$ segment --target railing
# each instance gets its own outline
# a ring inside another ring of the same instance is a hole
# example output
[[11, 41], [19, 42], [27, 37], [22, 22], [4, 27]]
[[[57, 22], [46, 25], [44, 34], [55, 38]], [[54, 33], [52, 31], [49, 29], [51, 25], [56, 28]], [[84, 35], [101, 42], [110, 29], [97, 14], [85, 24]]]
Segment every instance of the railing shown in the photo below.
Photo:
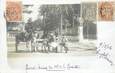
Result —
[[10, 38], [15, 38], [15, 37], [17, 33], [17, 31], [11, 31], [7, 32], [7, 37]]

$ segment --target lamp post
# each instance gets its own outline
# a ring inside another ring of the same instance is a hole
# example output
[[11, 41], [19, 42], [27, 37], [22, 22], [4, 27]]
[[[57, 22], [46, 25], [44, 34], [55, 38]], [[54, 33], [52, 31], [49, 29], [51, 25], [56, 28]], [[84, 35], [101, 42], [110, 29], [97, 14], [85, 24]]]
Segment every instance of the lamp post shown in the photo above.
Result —
[[84, 22], [82, 18], [79, 18], [80, 26], [78, 28], [79, 38], [79, 42], [82, 42], [83, 40], [83, 22]]

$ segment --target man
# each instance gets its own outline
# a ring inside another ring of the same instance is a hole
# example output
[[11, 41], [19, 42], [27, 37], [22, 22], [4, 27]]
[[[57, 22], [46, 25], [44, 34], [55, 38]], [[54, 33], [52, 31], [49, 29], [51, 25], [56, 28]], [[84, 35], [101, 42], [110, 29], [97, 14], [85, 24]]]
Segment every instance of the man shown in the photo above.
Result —
[[60, 45], [62, 46], [62, 49], [63, 47], [66, 54], [68, 50], [68, 47], [66, 45], [66, 41], [67, 41], [65, 37], [63, 35], [62, 37]]
[[30, 49], [32, 50], [30, 51], [35, 51], [35, 50], [31, 48], [32, 44], [31, 45], [32, 41], [32, 37], [33, 38], [32, 34], [34, 30], [33, 28], [32, 19], [30, 18], [29, 17], [28, 21], [25, 26], [25, 31], [27, 32], [28, 36], [26, 36], [26, 38], [29, 42], [30, 40], [30, 46], [31, 44]]
[[33, 32], [33, 30], [32, 19], [30, 18], [29, 17], [27, 24], [26, 23], [25, 28], [26, 32], [31, 33], [29, 32]]

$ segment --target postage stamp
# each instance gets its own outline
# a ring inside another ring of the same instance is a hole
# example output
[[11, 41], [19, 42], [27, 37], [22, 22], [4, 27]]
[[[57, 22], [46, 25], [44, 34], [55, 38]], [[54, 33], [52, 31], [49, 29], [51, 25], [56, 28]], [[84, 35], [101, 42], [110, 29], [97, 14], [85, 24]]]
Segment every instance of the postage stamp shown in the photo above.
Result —
[[84, 20], [92, 21], [96, 21], [97, 17], [96, 19], [97, 15], [96, 17], [97, 7], [97, 3], [93, 3], [95, 2], [91, 3], [82, 3], [82, 16]]
[[19, 21], [23, 20], [22, 19], [22, 3], [18, 1], [19, 2], [13, 2], [9, 1], [7, 2], [6, 3], [6, 20], [10, 22]]
[[113, 19], [113, 13], [114, 9], [113, 6], [113, 2], [102, 2], [98, 3], [98, 20], [103, 21], [112, 21]]

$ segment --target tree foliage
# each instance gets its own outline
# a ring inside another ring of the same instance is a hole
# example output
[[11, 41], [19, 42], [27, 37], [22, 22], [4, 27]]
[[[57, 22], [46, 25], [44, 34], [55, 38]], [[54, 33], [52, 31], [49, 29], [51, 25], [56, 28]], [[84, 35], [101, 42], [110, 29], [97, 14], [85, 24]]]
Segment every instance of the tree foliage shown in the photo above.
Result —
[[77, 17], [81, 16], [80, 15], [80, 5], [76, 4], [70, 5], [63, 4], [65, 5], [41, 5], [39, 12], [42, 17], [43, 15], [42, 29], [45, 31], [52, 31], [56, 29], [61, 26], [61, 22], [62, 24], [63, 25], [70, 24], [70, 26], [73, 26], [73, 21], [74, 19], [74, 23], [77, 27], [79, 24], [78, 20], [77, 22]]

